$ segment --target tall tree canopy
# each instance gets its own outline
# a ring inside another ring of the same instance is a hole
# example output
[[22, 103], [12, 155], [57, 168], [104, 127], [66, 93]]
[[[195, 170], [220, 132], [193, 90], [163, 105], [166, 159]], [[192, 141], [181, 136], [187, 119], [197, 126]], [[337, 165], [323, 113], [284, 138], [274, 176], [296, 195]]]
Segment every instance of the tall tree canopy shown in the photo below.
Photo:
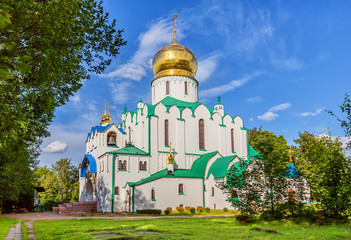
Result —
[[[118, 56], [120, 47], [126, 44], [121, 35], [124, 30], [116, 30], [116, 21], [109, 22], [108, 13], [104, 12], [101, 2], [93, 0], [2, 0], [0, 7], [0, 180], [0, 210], [3, 201], [12, 201], [17, 200], [20, 193], [19, 187], [30, 183], [24, 182], [20, 179], [13, 176], [17, 174], [24, 176], [29, 168], [35, 165], [35, 160], [39, 151], [39, 146], [43, 138], [49, 135], [47, 128], [54, 116], [55, 108], [66, 103], [70, 97], [82, 86], [82, 80], [89, 78], [91, 73], [101, 74], [110, 63], [112, 58]], [[15, 171], [20, 166], [25, 169], [22, 174]], [[12, 182], [13, 188], [9, 189], [7, 182]]]

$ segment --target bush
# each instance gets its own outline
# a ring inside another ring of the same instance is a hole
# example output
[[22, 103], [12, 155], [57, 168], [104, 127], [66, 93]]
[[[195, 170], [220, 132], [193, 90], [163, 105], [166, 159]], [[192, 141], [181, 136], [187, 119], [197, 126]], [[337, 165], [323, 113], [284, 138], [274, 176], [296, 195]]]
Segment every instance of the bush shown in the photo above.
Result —
[[198, 206], [196, 210], [199, 212], [203, 212], [204, 210], [205, 209], [201, 206]]
[[223, 208], [223, 212], [228, 212], [228, 208]]
[[177, 208], [176, 206], [176, 210], [181, 213], [184, 212], [184, 208], [182, 206], [178, 206]]
[[136, 210], [136, 213], [138, 214], [142, 214], [157, 215], [161, 215], [162, 211], [159, 209], [142, 209], [140, 210]]
[[210, 208], [206, 207], [208, 208], [205, 208], [205, 210], [208, 214], [210, 212]]
[[165, 209], [171, 212], [174, 210], [170, 207], [168, 207]]
[[190, 211], [191, 207], [190, 206], [186, 206], [185, 209], [185, 211]]
[[244, 214], [239, 214], [241, 215], [236, 216], [236, 221], [243, 223], [250, 223], [254, 222], [255, 218], [253, 216]]
[[282, 212], [277, 210], [274, 210], [272, 214], [271, 210], [267, 210], [263, 212], [262, 213], [260, 217], [261, 220], [268, 221], [279, 220], [283, 219], [284, 216]]
[[191, 206], [190, 211], [193, 215], [195, 213], [195, 209], [196, 208], [192, 207]]
[[167, 209], [163, 212], [167, 215], [169, 215], [171, 211], [170, 211]]

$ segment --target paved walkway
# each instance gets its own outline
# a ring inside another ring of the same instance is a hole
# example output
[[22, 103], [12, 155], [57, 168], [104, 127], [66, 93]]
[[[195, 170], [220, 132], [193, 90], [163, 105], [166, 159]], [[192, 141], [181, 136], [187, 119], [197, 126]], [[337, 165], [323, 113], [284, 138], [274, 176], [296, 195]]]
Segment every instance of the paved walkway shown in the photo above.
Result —
[[42, 213], [37, 213], [5, 214], [3, 215], [4, 217], [13, 218], [24, 220], [29, 220], [33, 221], [40, 220], [58, 220], [81, 219], [111, 219], [120, 220], [125, 219], [123, 220], [134, 219], [146, 219], [167, 218], [223, 218], [232, 217], [235, 215], [205, 215], [183, 216], [130, 216], [126, 215], [124, 216], [112, 214], [103, 215], [99, 216], [87, 216], [81, 217], [83, 216], [65, 215], [57, 214], [49, 212], [40, 212]]
[[19, 223], [18, 223], [12, 227], [9, 231], [7, 237], [6, 235], [5, 240], [22, 240], [21, 222], [21, 221], [20, 219]]

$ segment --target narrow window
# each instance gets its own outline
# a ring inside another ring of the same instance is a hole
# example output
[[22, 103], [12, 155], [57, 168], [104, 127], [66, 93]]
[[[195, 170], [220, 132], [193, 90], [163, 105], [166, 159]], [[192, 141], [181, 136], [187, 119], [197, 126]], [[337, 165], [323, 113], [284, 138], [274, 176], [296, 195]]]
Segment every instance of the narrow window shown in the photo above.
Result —
[[131, 129], [132, 128], [128, 127], [129, 139], [129, 143], [131, 143]]
[[104, 161], [102, 161], [102, 172], [104, 172]]
[[117, 185], [115, 188], [115, 195], [119, 195], [119, 187]]
[[186, 82], [184, 82], [184, 87], [185, 95], [189, 94], [188, 93], [188, 83]]
[[184, 193], [183, 184], [179, 184], [178, 189], [179, 196], [180, 195], [184, 195]]
[[169, 80], [168, 82], [167, 80], [166, 85], [166, 94], [169, 94], [170, 92]]
[[147, 170], [147, 163], [148, 162], [144, 161], [144, 170]]
[[199, 148], [201, 149], [205, 149], [205, 137], [204, 133], [205, 135], [204, 126], [204, 121], [205, 120], [201, 119], [199, 121]]
[[169, 144], [169, 124], [168, 120], [165, 120], [165, 146], [168, 146]]
[[127, 168], [127, 164], [126, 159], [123, 163], [123, 169], [126, 170]]
[[140, 160], [139, 165], [139, 170], [143, 170], [142, 160], [141, 162]]
[[214, 187], [212, 187], [212, 196], [214, 196]]
[[234, 129], [231, 129], [231, 146], [232, 152], [236, 151], [234, 149]]
[[155, 191], [153, 188], [151, 191], [151, 197], [152, 201], [153, 201], [157, 200], [155, 198]]
[[118, 163], [118, 168], [121, 169], [122, 169], [123, 165], [122, 166], [122, 161], [120, 159]]

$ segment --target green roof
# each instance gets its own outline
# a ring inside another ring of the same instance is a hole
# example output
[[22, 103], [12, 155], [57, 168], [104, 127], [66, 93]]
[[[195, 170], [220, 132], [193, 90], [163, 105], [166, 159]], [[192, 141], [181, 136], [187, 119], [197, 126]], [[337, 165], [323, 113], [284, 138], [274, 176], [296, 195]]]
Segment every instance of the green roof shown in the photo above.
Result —
[[253, 147], [249, 146], [250, 147], [249, 152], [249, 158], [261, 158], [261, 156]]
[[131, 145], [127, 145], [126, 147], [109, 152], [108, 153], [114, 154], [118, 154], [135, 155], [149, 155], [149, 154]]
[[214, 152], [213, 152], [201, 155], [201, 157], [194, 162], [191, 169], [175, 169], [172, 173], [172, 175], [168, 175], [168, 170], [164, 169], [151, 175], [148, 177], [140, 180], [140, 181], [133, 183], [127, 184], [131, 186], [135, 186], [139, 185], [159, 179], [164, 177], [167, 178], [200, 178], [204, 177], [205, 172], [207, 163], [211, 157], [212, 158], [216, 153], [217, 155], [217, 151], [216, 151]]
[[215, 178], [222, 178], [226, 175], [229, 163], [238, 155], [232, 155], [230, 156], [219, 158], [217, 158], [210, 168], [206, 178], [209, 178], [211, 172], [214, 177]]

